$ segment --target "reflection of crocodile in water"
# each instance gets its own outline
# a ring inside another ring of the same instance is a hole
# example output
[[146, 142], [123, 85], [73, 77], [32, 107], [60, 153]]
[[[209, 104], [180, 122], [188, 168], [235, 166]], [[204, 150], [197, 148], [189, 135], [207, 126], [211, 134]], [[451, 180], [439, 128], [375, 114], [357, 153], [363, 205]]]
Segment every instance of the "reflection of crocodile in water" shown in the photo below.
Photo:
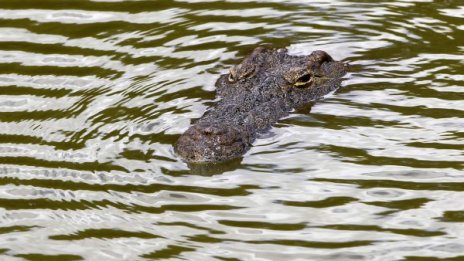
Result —
[[345, 64], [335, 61], [325, 51], [315, 51], [307, 56], [295, 56], [287, 54], [287, 49], [269, 49], [262, 47], [258, 47], [239, 64], [231, 68], [229, 74], [220, 76], [216, 83], [217, 95], [222, 98], [213, 108], [209, 110], [178, 139], [175, 150], [188, 162], [219, 162], [239, 157], [247, 151], [259, 132], [265, 131], [281, 118], [289, 114], [291, 110], [304, 106], [336, 89], [340, 86], [341, 77], [345, 74]]

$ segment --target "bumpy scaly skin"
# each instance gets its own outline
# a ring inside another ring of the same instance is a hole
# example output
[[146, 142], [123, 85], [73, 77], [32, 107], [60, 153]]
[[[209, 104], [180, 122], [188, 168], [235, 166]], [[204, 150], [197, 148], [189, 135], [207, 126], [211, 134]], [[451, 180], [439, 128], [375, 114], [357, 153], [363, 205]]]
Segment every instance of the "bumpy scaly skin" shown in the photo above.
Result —
[[188, 162], [220, 162], [239, 157], [249, 149], [257, 134], [270, 128], [272, 124], [288, 114], [291, 110], [305, 105], [340, 87], [341, 77], [346, 73], [344, 64], [333, 60], [328, 54], [322, 51], [315, 51], [308, 56], [294, 56], [287, 54], [287, 49], [269, 49], [262, 47], [258, 47], [239, 64], [231, 68], [229, 74], [220, 76], [216, 83], [217, 95], [222, 98], [214, 107], [209, 110], [178, 139], [175, 150]]

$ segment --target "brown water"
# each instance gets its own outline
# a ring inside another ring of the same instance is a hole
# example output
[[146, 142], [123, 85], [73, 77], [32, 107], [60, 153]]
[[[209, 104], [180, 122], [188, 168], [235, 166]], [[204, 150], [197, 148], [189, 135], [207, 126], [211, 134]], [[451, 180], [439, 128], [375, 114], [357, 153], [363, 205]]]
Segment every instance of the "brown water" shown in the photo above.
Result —
[[[461, 0], [423, 1], [222, 1], [165, 0], [153, 1], [120, 1], [0, 0], [0, 252], [2, 260], [141, 260], [145, 259], [204, 260], [430, 260], [464, 256], [464, 4]], [[243, 159], [207, 170], [190, 169], [173, 151], [173, 144], [182, 132], [214, 102], [214, 83], [220, 75], [260, 44], [288, 48], [295, 54], [307, 54], [316, 49], [326, 50], [336, 59], [351, 63], [352, 70], [342, 89], [313, 106], [310, 113], [295, 113], [282, 120], [258, 140]]]

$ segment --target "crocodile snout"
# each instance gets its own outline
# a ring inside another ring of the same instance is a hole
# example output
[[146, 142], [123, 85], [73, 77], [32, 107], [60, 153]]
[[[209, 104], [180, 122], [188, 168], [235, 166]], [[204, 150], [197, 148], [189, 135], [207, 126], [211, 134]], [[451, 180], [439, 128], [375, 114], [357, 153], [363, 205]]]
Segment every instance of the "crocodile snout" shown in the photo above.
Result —
[[190, 162], [217, 162], [219, 157], [223, 160], [239, 157], [249, 148], [249, 135], [242, 130], [228, 126], [224, 126], [205, 124], [200, 123], [190, 127], [178, 140], [176, 147], [179, 154]]

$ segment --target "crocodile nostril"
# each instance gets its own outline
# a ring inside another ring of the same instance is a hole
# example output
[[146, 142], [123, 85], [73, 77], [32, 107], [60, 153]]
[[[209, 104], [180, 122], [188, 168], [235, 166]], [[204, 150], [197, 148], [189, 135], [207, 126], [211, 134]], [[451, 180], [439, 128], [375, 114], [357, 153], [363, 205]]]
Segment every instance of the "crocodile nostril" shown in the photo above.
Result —
[[220, 135], [225, 133], [225, 129], [217, 126], [200, 126], [201, 130], [201, 133], [205, 135]]
[[208, 135], [215, 134], [215, 132], [217, 132], [216, 128], [209, 126], [207, 127], [202, 129], [202, 133]]

